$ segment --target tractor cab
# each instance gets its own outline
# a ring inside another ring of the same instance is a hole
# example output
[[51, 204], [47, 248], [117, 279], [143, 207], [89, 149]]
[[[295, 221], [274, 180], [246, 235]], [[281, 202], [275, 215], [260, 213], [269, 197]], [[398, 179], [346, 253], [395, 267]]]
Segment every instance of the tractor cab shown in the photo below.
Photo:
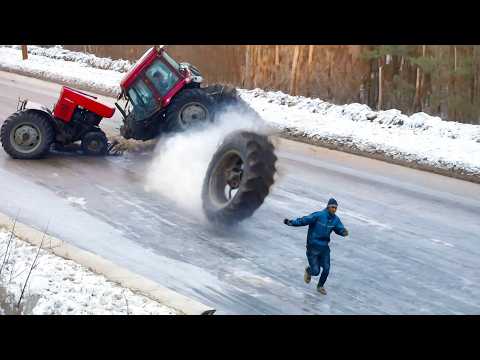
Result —
[[124, 117], [124, 125], [121, 130], [123, 137], [144, 140], [156, 137], [162, 124], [159, 118], [165, 111], [175, 96], [185, 88], [199, 88], [203, 79], [198, 69], [188, 63], [177, 63], [166, 51], [165, 46], [151, 47], [125, 75], [120, 84], [121, 92], [118, 100], [125, 100], [124, 106], [116, 105]]
[[131, 106], [130, 110], [134, 111], [137, 119], [149, 117], [154, 113], [166, 107], [174, 96], [186, 86], [198, 87], [202, 81], [200, 74], [197, 69], [187, 63], [177, 63], [166, 51], [164, 46], [150, 48], [139, 60], [129, 72], [125, 75], [120, 84], [121, 92], [119, 99], [125, 99]]

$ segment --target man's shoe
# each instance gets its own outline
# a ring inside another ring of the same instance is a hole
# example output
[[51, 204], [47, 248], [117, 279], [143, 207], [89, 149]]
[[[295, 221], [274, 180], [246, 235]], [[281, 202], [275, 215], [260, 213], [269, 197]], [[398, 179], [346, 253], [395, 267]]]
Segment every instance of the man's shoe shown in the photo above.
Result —
[[324, 287], [320, 286], [317, 286], [317, 291], [323, 295], [326, 295], [327, 293]]
[[309, 267], [305, 268], [304, 279], [305, 283], [309, 284], [311, 280], [311, 276], [309, 272], [308, 271], [307, 272], [308, 268]]

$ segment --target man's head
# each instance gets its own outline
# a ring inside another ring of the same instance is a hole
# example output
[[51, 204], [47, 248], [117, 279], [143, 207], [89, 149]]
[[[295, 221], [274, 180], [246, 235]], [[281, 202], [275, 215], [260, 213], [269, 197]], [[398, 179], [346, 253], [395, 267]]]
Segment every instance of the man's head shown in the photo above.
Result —
[[338, 205], [337, 201], [333, 198], [330, 198], [327, 205], [328, 212], [333, 215], [334, 213], [335, 215]]

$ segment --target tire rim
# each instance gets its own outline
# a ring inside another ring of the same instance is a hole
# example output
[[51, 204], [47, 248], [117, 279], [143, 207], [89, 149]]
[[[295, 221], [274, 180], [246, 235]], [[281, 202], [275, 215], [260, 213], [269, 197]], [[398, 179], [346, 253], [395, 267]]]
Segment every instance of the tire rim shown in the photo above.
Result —
[[38, 127], [32, 124], [19, 124], [10, 134], [10, 141], [15, 150], [22, 153], [30, 153], [35, 151], [40, 145], [42, 141], [42, 136], [40, 131]]
[[182, 128], [185, 129], [197, 123], [202, 122], [209, 118], [209, 112], [207, 108], [202, 104], [197, 102], [189, 103], [184, 105], [180, 111], [179, 118], [179, 122]]
[[244, 167], [244, 163], [239, 153], [234, 150], [226, 152], [218, 162], [213, 171], [209, 181], [209, 192], [210, 198], [216, 206], [221, 208], [226, 206], [232, 202], [236, 196], [242, 182]]
[[100, 146], [100, 142], [97, 140], [93, 140], [89, 142], [88, 146], [87, 146], [89, 150], [93, 152], [97, 152], [99, 150]]

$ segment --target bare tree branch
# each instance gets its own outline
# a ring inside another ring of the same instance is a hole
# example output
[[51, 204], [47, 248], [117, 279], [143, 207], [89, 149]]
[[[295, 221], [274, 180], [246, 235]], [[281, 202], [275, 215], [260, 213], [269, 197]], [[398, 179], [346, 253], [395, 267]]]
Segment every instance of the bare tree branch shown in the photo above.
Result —
[[122, 294], [125, 300], [127, 309], [127, 315], [130, 315], [129, 310], [129, 306], [127, 297], [125, 295], [125, 289], [123, 289]]
[[6, 250], [4, 259], [0, 268], [0, 276], [6, 263], [8, 259], [7, 255], [8, 256], [10, 245], [13, 239], [15, 226], [20, 212], [20, 209], [14, 219], [13, 226], [11, 231], [9, 240], [7, 246], [7, 250]]
[[17, 308], [21, 307], [20, 306], [21, 301], [24, 295], [25, 290], [27, 286], [30, 276], [33, 270], [36, 266], [36, 264], [40, 251], [42, 248], [48, 229], [50, 221], [49, 221], [45, 230], [43, 233], [42, 240], [31, 266], [22, 290], [19, 300], [17, 304]]

